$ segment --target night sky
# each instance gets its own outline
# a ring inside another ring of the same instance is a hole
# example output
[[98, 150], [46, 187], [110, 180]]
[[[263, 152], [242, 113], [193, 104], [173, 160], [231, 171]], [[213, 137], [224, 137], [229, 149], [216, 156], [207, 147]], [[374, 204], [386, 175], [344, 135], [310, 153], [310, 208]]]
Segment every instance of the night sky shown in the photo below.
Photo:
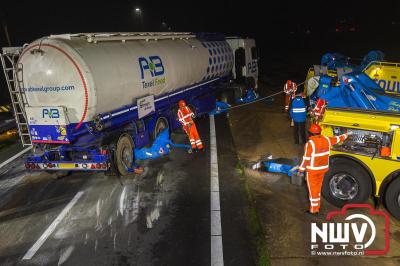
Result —
[[[246, 0], [239, 4], [234, 1], [129, 1], [115, 1], [93, 1], [12, 1], [2, 2], [0, 12], [2, 27], [0, 31], [0, 46], [8, 46], [4, 30], [7, 25], [12, 46], [18, 46], [44, 36], [51, 34], [85, 32], [146, 31], [165, 31], [220, 32], [229, 35], [236, 35], [255, 38], [261, 50], [262, 61], [261, 66], [262, 75], [269, 76], [278, 72], [282, 75], [301, 79], [305, 74], [308, 66], [318, 63], [322, 55], [327, 52], [340, 52], [357, 60], [371, 50], [378, 49], [384, 51], [388, 61], [400, 61], [400, 0], [380, 1], [316, 1], [258, 1]], [[135, 12], [136, 6], [142, 9], [140, 16]], [[4, 101], [4, 88], [2, 88], [0, 102]], [[3, 81], [0, 86], [4, 86]]]

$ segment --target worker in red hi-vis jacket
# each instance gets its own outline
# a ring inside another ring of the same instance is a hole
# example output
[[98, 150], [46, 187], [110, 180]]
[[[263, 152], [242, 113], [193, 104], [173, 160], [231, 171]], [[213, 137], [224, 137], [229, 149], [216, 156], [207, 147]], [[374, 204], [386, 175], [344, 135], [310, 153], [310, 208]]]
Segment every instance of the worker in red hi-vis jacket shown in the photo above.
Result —
[[196, 126], [193, 120], [194, 116], [194, 114], [191, 109], [187, 106], [185, 101], [180, 99], [179, 104], [178, 117], [179, 121], [182, 125], [185, 132], [188, 136], [191, 144], [192, 150], [197, 151], [197, 150], [201, 150], [203, 149], [203, 145], [198, 133]]
[[321, 127], [317, 124], [312, 124], [309, 131], [312, 135], [306, 144], [302, 162], [299, 168], [299, 173], [306, 172], [306, 176], [305, 176], [308, 189], [310, 204], [309, 213], [316, 214], [320, 211], [320, 194], [324, 176], [329, 169], [329, 155], [331, 146], [343, 141], [353, 132], [347, 133], [339, 136], [329, 137], [321, 135]]
[[295, 97], [297, 89], [297, 85], [296, 83], [291, 81], [292, 80], [288, 80], [284, 86], [285, 100], [285, 112], [287, 112], [289, 111], [289, 107], [291, 100]]

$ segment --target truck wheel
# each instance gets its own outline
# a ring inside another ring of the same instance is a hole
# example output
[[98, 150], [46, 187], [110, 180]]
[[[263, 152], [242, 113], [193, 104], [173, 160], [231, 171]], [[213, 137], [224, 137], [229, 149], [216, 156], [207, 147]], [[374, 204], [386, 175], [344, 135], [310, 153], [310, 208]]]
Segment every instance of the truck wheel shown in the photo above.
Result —
[[343, 159], [338, 159], [332, 163], [329, 171], [325, 175], [323, 183], [322, 194], [326, 200], [337, 207], [341, 207], [348, 203], [363, 203], [368, 200], [372, 192], [372, 185], [367, 172], [358, 164], [349, 160]]
[[131, 167], [132, 163], [134, 159], [133, 149], [134, 147], [134, 143], [131, 136], [129, 134], [123, 133], [119, 138], [117, 144], [116, 151], [114, 155], [115, 162], [117, 167], [117, 169], [122, 176], [129, 174], [129, 173], [126, 168], [127, 167]]
[[246, 95], [243, 94], [245, 94], [246, 88], [244, 85], [241, 84], [239, 85], [238, 86], [234, 88], [234, 96], [235, 100], [237, 99], [242, 98]]
[[389, 185], [386, 191], [384, 201], [387, 209], [393, 217], [400, 220], [400, 179], [398, 176], [398, 178], [392, 181]]
[[232, 90], [225, 90], [221, 92], [218, 98], [219, 101], [229, 104], [233, 104], [235, 99], [234, 98], [234, 91]]
[[256, 83], [254, 77], [248, 77], [246, 80], [246, 85], [248, 89], [249, 87], [254, 89], [255, 91], [256, 89]]
[[159, 117], [156, 122], [153, 132], [152, 136], [153, 138], [154, 141], [157, 137], [164, 129], [169, 128], [168, 122], [166, 118], [162, 117]]

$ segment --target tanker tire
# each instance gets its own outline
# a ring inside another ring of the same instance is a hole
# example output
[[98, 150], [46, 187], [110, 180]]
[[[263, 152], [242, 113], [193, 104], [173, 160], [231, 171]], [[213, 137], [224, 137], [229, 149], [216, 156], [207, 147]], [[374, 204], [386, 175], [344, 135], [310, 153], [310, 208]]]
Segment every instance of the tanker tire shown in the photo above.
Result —
[[385, 204], [386, 207], [390, 214], [397, 219], [400, 220], [400, 179], [398, 176], [396, 179], [391, 182], [390, 183], [386, 191], [384, 200]]
[[131, 167], [131, 163], [134, 159], [133, 149], [134, 147], [134, 143], [131, 136], [129, 134], [125, 133], [119, 137], [117, 144], [116, 149], [114, 156], [115, 163], [117, 167], [117, 169], [121, 176], [124, 176], [129, 174], [129, 173], [125, 167], [125, 164], [127, 167]]
[[[365, 203], [369, 198], [372, 193], [372, 185], [368, 173], [358, 164], [347, 159], [338, 159], [333, 163], [331, 165], [329, 171], [325, 174], [323, 182], [322, 193], [323, 197], [329, 202], [337, 207], [342, 207], [346, 204], [351, 203]], [[358, 186], [358, 190], [354, 197], [350, 199], [345, 200], [335, 196], [331, 188], [331, 180], [336, 176], [342, 175], [343, 173], [354, 180]]]
[[238, 86], [234, 88], [234, 98], [236, 99], [243, 98], [245, 93], [246, 89], [244, 85], [238, 85]]
[[254, 77], [247, 77], [246, 80], [246, 87], [249, 88], [253, 88], [255, 91], [256, 83]]
[[164, 117], [159, 117], [156, 122], [153, 132], [152, 137], [154, 141], [160, 133], [166, 128], [169, 128], [169, 125], [167, 119]]
[[235, 95], [234, 97], [234, 91], [232, 90], [225, 90], [221, 92], [218, 98], [219, 100], [219, 101], [229, 104], [233, 104], [235, 99], [234, 100]]

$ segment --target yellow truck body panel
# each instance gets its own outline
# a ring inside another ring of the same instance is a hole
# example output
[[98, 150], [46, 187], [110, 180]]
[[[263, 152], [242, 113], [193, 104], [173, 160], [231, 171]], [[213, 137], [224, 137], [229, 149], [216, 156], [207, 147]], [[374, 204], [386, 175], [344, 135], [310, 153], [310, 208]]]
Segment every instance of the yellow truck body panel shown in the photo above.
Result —
[[375, 196], [379, 196], [379, 189], [383, 181], [392, 173], [400, 169], [400, 114], [360, 110], [338, 109], [327, 109], [324, 115], [323, 121], [320, 124], [322, 128], [322, 134], [328, 136], [333, 136], [334, 128], [338, 127], [350, 129], [374, 131], [379, 132], [393, 134], [393, 137], [391, 147], [391, 156], [384, 158], [361, 154], [354, 152], [345, 152], [338, 149], [331, 149], [331, 155], [342, 155], [354, 158], [364, 164], [369, 169], [367, 169], [374, 177], [376, 188]]
[[375, 80], [380, 87], [384, 89], [386, 93], [395, 94], [400, 94], [400, 63], [384, 62], [373, 61], [365, 68], [363, 72], [367, 74], [371, 79]]

